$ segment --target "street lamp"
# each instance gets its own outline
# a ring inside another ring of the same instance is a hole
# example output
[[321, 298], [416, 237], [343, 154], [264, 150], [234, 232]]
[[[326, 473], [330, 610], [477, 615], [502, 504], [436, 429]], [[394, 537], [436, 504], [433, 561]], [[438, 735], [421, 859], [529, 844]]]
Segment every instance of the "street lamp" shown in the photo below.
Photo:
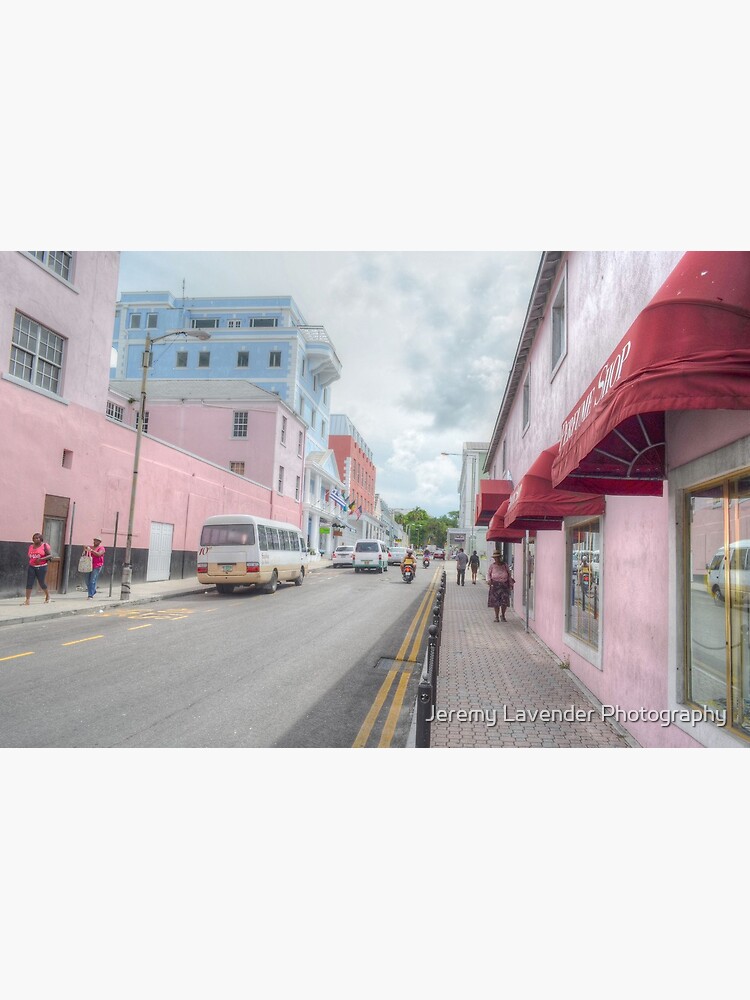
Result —
[[120, 600], [130, 600], [132, 569], [131, 563], [133, 530], [140, 454], [145, 414], [146, 394], [146, 387], [151, 355], [151, 347], [153, 343], [163, 340], [171, 336], [179, 335], [205, 341], [210, 339], [210, 334], [203, 330], [186, 331], [182, 330], [171, 330], [159, 336], [152, 338], [147, 331], [142, 363], [141, 396], [134, 457], [126, 547], [122, 573]]

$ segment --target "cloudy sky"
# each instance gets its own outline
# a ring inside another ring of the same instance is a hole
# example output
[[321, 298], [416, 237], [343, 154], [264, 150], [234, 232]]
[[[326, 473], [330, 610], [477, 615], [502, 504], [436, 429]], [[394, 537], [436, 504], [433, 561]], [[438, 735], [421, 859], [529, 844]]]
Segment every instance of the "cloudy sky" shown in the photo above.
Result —
[[124, 251], [121, 255], [119, 292], [164, 290], [180, 297], [184, 280], [186, 296], [292, 295], [308, 323], [325, 326], [342, 363], [342, 378], [332, 385], [332, 411], [347, 413], [372, 450], [377, 468], [377, 489], [390, 506], [410, 508], [419, 504], [436, 517], [458, 508], [459, 457], [441, 456], [441, 451], [460, 453], [464, 442], [490, 440], [540, 259], [540, 252], [219, 252]]

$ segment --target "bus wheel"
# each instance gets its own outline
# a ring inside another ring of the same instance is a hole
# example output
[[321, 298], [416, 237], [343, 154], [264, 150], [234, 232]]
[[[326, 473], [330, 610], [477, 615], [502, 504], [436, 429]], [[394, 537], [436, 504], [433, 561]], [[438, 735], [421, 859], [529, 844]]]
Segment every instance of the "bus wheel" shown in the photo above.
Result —
[[274, 568], [271, 579], [265, 588], [268, 593], [275, 593], [277, 589], [278, 583], [278, 575], [276, 570]]
[[295, 586], [301, 586], [304, 581], [305, 572], [304, 567], [301, 567], [299, 576], [294, 580]]
[[216, 587], [218, 593], [224, 595], [232, 594], [235, 588], [234, 585], [228, 584], [217, 584]]

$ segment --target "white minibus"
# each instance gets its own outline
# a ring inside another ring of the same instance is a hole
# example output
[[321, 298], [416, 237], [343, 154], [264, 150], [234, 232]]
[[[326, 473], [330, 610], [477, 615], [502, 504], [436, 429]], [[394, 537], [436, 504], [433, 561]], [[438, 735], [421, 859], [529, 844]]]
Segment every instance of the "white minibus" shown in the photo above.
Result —
[[292, 581], [298, 586], [303, 583], [307, 561], [307, 545], [298, 527], [293, 524], [245, 514], [228, 514], [208, 517], [202, 527], [197, 559], [197, 574], [200, 584], [215, 585], [219, 594], [231, 594], [237, 586], [260, 586], [270, 593], [274, 593], [280, 581]]

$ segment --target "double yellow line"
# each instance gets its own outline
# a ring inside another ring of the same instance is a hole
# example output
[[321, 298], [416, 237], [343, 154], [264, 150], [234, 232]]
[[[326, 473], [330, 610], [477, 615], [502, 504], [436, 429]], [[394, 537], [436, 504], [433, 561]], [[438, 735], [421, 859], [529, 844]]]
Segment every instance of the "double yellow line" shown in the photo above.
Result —
[[[411, 623], [395, 658], [396, 663], [413, 663], [422, 641], [442, 573], [436, 573]], [[353, 748], [361, 748], [366, 746], [368, 739], [400, 668], [398, 664], [389, 671], [381, 686], [353, 744]], [[390, 708], [387, 716], [378, 746], [389, 747], [394, 734], [411, 674], [411, 670], [403, 670]], [[412, 643], [410, 653], [406, 655], [410, 642]]]

